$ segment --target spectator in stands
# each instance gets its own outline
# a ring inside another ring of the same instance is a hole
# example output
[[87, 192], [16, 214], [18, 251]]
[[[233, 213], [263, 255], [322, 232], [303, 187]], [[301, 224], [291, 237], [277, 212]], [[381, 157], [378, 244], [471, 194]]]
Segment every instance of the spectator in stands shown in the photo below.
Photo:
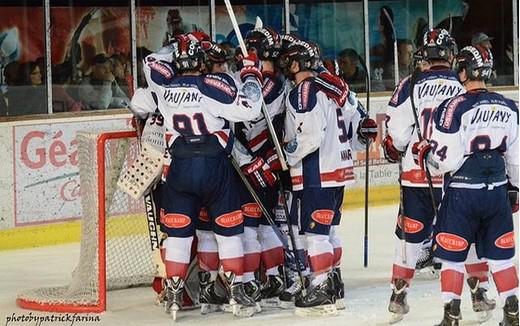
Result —
[[6, 99], [3, 93], [3, 92], [0, 91], [0, 116], [4, 116], [8, 115], [8, 111]]
[[103, 54], [99, 54], [94, 57], [90, 76], [85, 78], [81, 83], [79, 90], [79, 98], [87, 110], [104, 110], [110, 108], [122, 108], [127, 107], [129, 100], [125, 93], [121, 89], [117, 83], [112, 72], [112, 65], [108, 58]]
[[52, 102], [53, 112], [62, 112], [81, 111], [82, 107], [82, 104], [71, 96], [69, 87], [72, 79], [72, 66], [70, 61], [56, 65], [52, 69]]
[[394, 36], [392, 28], [392, 24], [394, 20], [394, 15], [392, 10], [387, 6], [381, 6], [378, 19], [379, 32], [381, 37], [381, 43], [371, 48], [370, 52], [372, 76], [371, 77], [373, 91], [377, 91], [392, 90], [394, 87], [394, 51], [393, 53]]
[[350, 89], [356, 92], [365, 92], [365, 72], [360, 68], [359, 63], [359, 56], [355, 50], [350, 48], [348, 48], [341, 51], [338, 55], [337, 60], [339, 67], [342, 72], [342, 77], [347, 83]]
[[398, 58], [399, 76], [399, 80], [401, 80], [413, 72], [413, 58], [414, 48], [411, 40], [407, 39], [398, 39], [397, 46], [398, 44]]
[[127, 97], [130, 97], [130, 90], [132, 90], [132, 80], [131, 73], [128, 66], [130, 66], [126, 57], [120, 54], [115, 54], [110, 57], [110, 61], [112, 65], [112, 73], [114, 76], [115, 80], [120, 87], [124, 92]]
[[491, 42], [494, 38], [487, 35], [484, 33], [480, 32], [478, 33], [477, 33], [472, 36], [471, 45], [475, 47], [479, 47], [484, 49], [491, 50], [492, 46]]
[[42, 75], [39, 66], [34, 62], [19, 64], [18, 71], [20, 79], [16, 86], [9, 86], [7, 94], [9, 115], [17, 115], [40, 114], [47, 113], [47, 97], [45, 88], [42, 82]]

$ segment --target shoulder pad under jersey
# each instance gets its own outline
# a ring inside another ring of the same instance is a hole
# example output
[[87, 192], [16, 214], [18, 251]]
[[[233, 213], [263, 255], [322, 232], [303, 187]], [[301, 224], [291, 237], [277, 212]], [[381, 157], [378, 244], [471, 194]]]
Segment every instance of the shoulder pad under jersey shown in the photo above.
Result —
[[150, 77], [153, 82], [158, 85], [163, 85], [168, 83], [172, 80], [175, 75], [175, 69], [172, 63], [167, 62], [162, 60], [158, 60], [153, 54], [146, 57], [144, 64], [148, 66], [150, 70]]
[[461, 123], [461, 116], [466, 112], [472, 108], [473, 102], [466, 97], [466, 93], [458, 96], [448, 99], [442, 102], [437, 108], [434, 115], [434, 120], [436, 128], [440, 131], [446, 133], [455, 133], [459, 131]]
[[279, 96], [283, 94], [284, 90], [284, 82], [282, 78], [278, 75], [269, 73], [263, 73], [263, 82], [262, 91], [265, 103], [268, 105], [275, 101]]
[[225, 73], [218, 73], [216, 74], [206, 74], [201, 76], [201, 80], [200, 89], [201, 93], [219, 102], [226, 104], [231, 104], [236, 98], [238, 92], [236, 83], [233, 78], [229, 75]]
[[312, 78], [308, 78], [300, 83], [298, 86], [292, 89], [289, 95], [289, 100], [290, 104], [295, 110], [295, 111], [300, 113], [312, 111], [316, 106], [317, 102], [317, 97], [318, 89], [315, 84], [314, 80]]
[[394, 107], [396, 107], [400, 105], [406, 101], [410, 94], [410, 86], [411, 76], [408, 76], [400, 81], [396, 87], [389, 102], [389, 106]]

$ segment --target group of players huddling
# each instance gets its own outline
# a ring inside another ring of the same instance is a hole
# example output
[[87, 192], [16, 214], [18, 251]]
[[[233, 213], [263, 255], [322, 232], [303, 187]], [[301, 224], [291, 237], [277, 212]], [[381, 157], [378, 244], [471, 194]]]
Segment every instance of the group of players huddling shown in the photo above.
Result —
[[[183, 307], [190, 262], [197, 256], [200, 312], [229, 311], [240, 317], [248, 317], [261, 311], [262, 307], [295, 308], [298, 315], [335, 315], [338, 309], [344, 309], [344, 288], [340, 271], [342, 248], [336, 229], [340, 222], [344, 187], [354, 183], [353, 151], [363, 150], [377, 137], [377, 126], [342, 79], [333, 61], [323, 62], [318, 45], [290, 34], [280, 35], [270, 28], [259, 27], [248, 33], [245, 39], [248, 54], [236, 49], [236, 71], [228, 71], [226, 52], [203, 33], [197, 32], [177, 36], [170, 45], [145, 58], [143, 70], [149, 86], [137, 90], [132, 100], [131, 110], [144, 127], [143, 134], [156, 134], [165, 139], [156, 142], [168, 156], [168, 165], [154, 191], [161, 230], [166, 235], [161, 247], [166, 273], [163, 280], [163, 301], [166, 311], [175, 317]], [[398, 247], [392, 278], [393, 288], [389, 310], [401, 318], [408, 310], [406, 296], [422, 244], [433, 232], [433, 253], [442, 260], [442, 295], [446, 305], [442, 325], [458, 325], [464, 263], [470, 244], [475, 244], [478, 257], [467, 263], [474, 309], [489, 310], [496, 304], [485, 296], [488, 265], [491, 270], [500, 295], [505, 300], [503, 325], [518, 325], [517, 276], [512, 260], [514, 249], [512, 215], [508, 200], [507, 183], [518, 188], [517, 128], [518, 110], [514, 103], [497, 94], [486, 91], [484, 83], [492, 68], [492, 54], [472, 47], [465, 47], [456, 58], [456, 44], [445, 30], [434, 30], [425, 34], [420, 62], [431, 66], [414, 76], [415, 86], [410, 91], [410, 77], [399, 83], [388, 106], [387, 135], [383, 144], [386, 158], [394, 162], [402, 160], [401, 184], [403, 188], [402, 214], [395, 233], [407, 242], [405, 256]], [[439, 183], [435, 183], [435, 201], [441, 204], [436, 224], [423, 169], [426, 165], [435, 175], [445, 175], [443, 197]], [[275, 221], [266, 217], [238, 175], [244, 176]], [[417, 110], [425, 136], [422, 142], [415, 136], [412, 109]], [[264, 102], [277, 135], [271, 135], [261, 109]], [[284, 156], [280, 158], [273, 144], [279, 138]], [[290, 172], [283, 171], [280, 159], [286, 160]], [[416, 106], [410, 107], [410, 96], [413, 92]], [[495, 203], [493, 207], [484, 207], [481, 202]], [[459, 72], [450, 70], [455, 61]], [[292, 242], [285, 239], [292, 233]]]

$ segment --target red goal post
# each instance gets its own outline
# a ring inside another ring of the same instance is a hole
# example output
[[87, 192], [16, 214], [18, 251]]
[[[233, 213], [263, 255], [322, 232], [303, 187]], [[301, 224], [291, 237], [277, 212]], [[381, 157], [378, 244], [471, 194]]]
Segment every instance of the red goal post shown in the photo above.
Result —
[[18, 306], [27, 309], [55, 312], [75, 312], [92, 313], [106, 311], [107, 290], [126, 288], [151, 284], [158, 268], [153, 261], [147, 230], [147, 221], [142, 199], [137, 201], [117, 189], [117, 180], [135, 158], [138, 150], [135, 131], [126, 130], [122, 131], [78, 132], [79, 167], [82, 211], [80, 253], [79, 262], [72, 274], [72, 279], [68, 286], [40, 288], [28, 290], [18, 294], [16, 302]]

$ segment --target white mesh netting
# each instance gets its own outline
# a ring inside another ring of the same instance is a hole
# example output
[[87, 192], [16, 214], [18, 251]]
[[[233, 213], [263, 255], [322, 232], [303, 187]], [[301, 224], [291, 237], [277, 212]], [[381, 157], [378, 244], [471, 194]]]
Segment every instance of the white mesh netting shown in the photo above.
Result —
[[106, 294], [100, 288], [99, 280], [100, 278], [98, 256], [102, 249], [98, 245], [99, 236], [103, 229], [99, 227], [100, 216], [98, 195], [104, 186], [105, 190], [106, 268], [106, 286], [108, 290], [151, 284], [157, 268], [153, 262], [147, 228], [147, 222], [144, 212], [143, 199], [136, 201], [119, 190], [116, 185], [118, 177], [135, 158], [137, 154], [137, 143], [135, 137], [128, 137], [128, 133], [111, 133], [111, 137], [124, 137], [107, 140], [104, 144], [105, 162], [105, 184], [101, 185], [98, 179], [98, 167], [97, 152], [98, 140], [102, 133], [90, 133], [82, 132], [77, 135], [78, 142], [82, 208], [80, 257], [78, 265], [72, 273], [70, 284], [66, 286], [28, 290], [18, 295], [18, 303], [23, 307], [38, 305], [44, 306], [43, 310], [70, 311], [88, 311], [88, 307], [98, 306]]

